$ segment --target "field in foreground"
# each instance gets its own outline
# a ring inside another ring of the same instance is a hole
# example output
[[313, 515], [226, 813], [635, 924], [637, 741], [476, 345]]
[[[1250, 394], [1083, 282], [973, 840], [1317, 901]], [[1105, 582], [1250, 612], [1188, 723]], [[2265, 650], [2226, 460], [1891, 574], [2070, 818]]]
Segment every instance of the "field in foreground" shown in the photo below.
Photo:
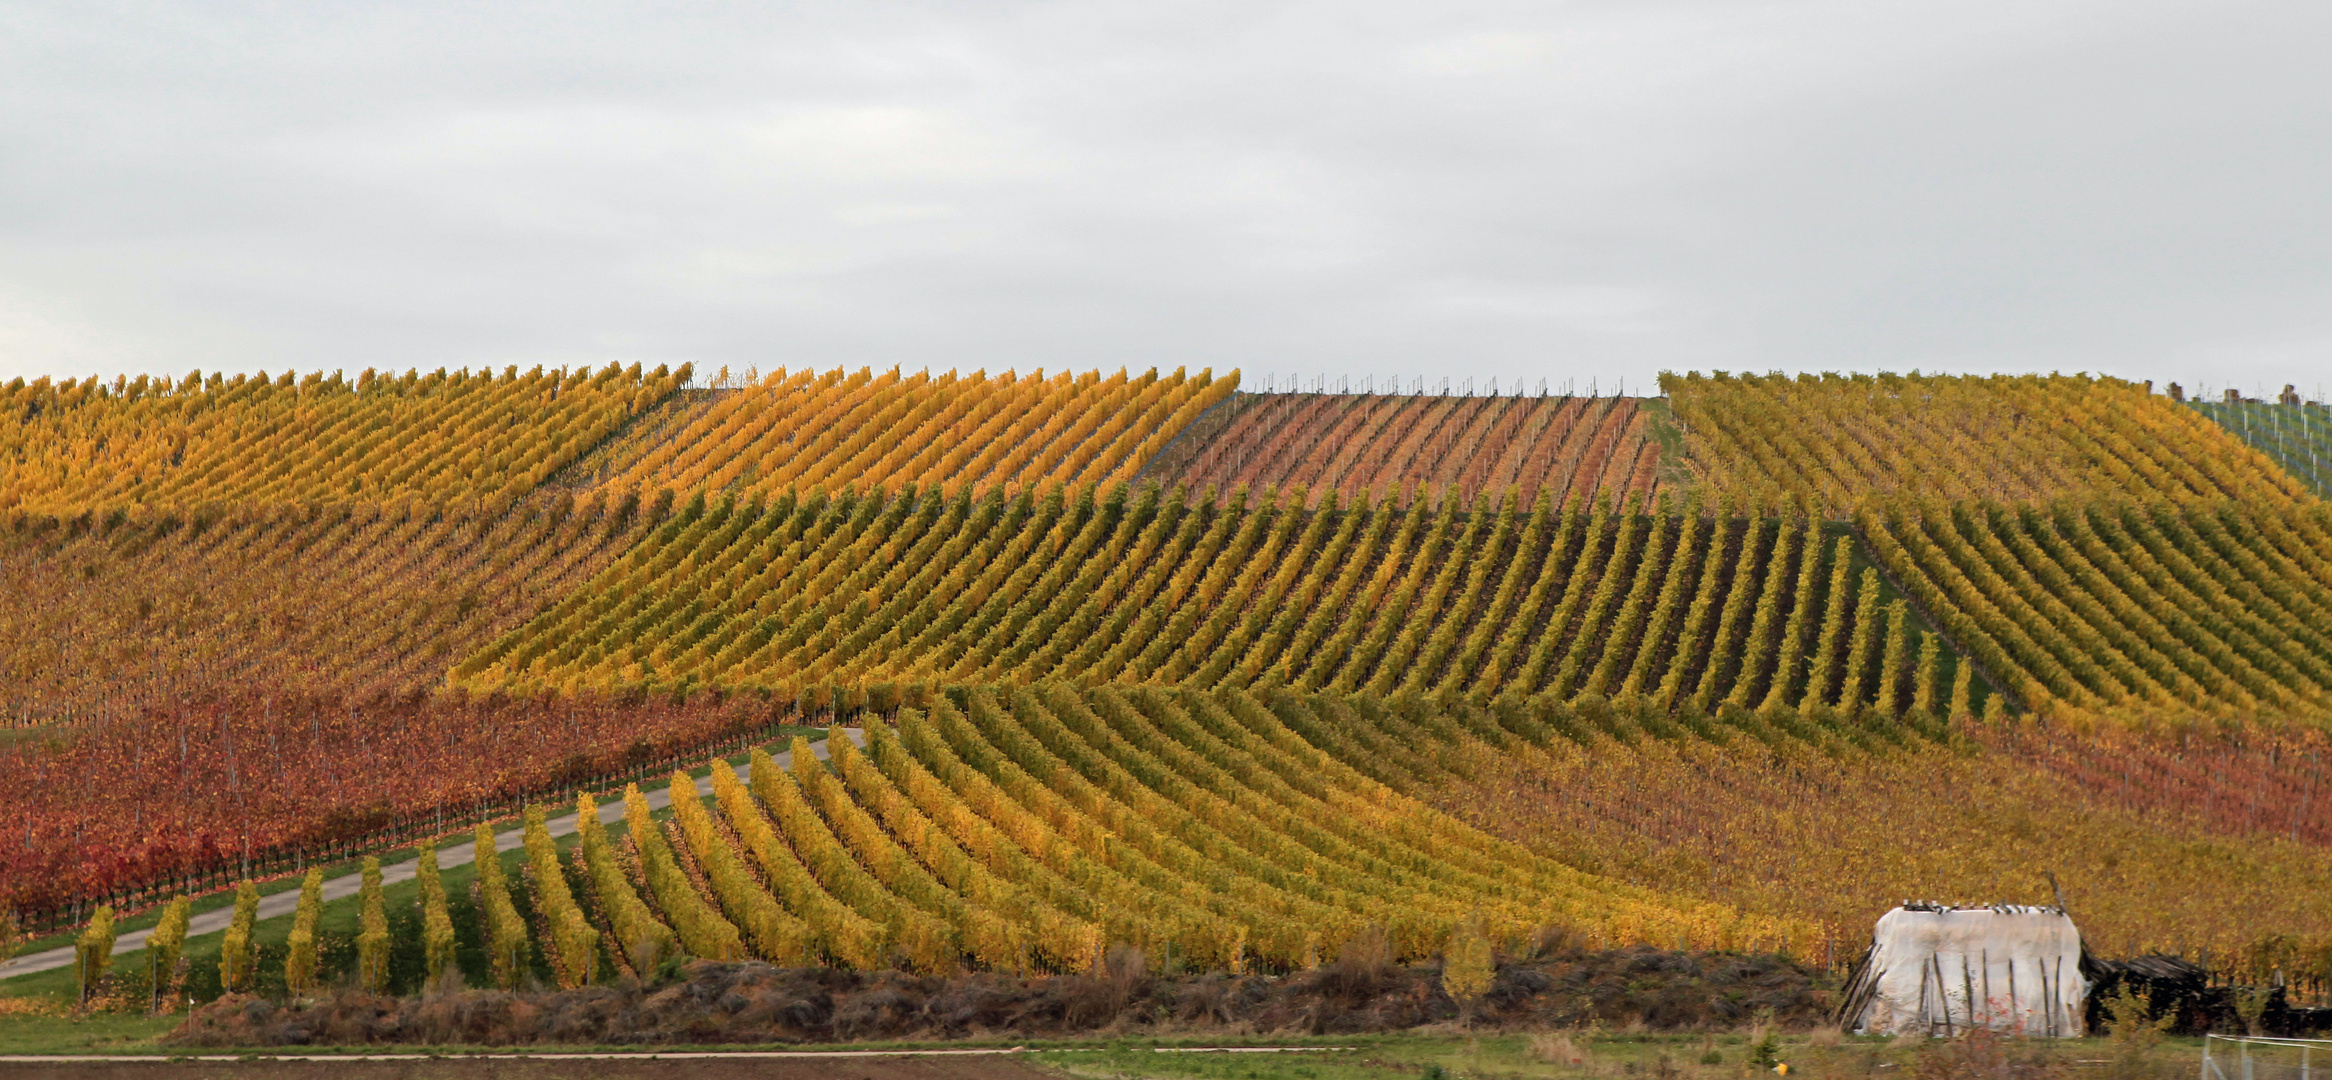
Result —
[[[1023, 1049], [1017, 1053], [926, 1058], [907, 1056], [812, 1060], [654, 1059], [635, 1047], [618, 1058], [583, 1061], [502, 1057], [485, 1048], [446, 1047], [442, 1057], [400, 1062], [245, 1060], [226, 1062], [185, 1061], [167, 1066], [170, 1077], [287, 1080], [452, 1080], [571, 1077], [748, 1077], [778, 1080], [843, 1075], [878, 1080], [914, 1078], [1153, 1077], [1180, 1080], [1258, 1080], [1285, 1076], [1316, 1080], [1401, 1080], [1435, 1073], [1449, 1078], [1577, 1078], [1638, 1076], [1728, 1080], [1771, 1073], [1759, 1061], [1787, 1062], [1792, 1076], [1836, 1078], [1903, 1075], [2054, 1080], [2061, 1077], [2160, 1080], [2193, 1075], [2200, 1057], [2199, 1039], [2128, 1043], [2106, 1038], [2053, 1041], [1984, 1040], [1974, 1043], [1770, 1032], [1752, 1025], [1728, 1030], [1674, 1034], [1581, 1030], [1467, 1033], [1456, 1029], [1412, 1034], [1222, 1039], [974, 1040], [934, 1044], [848, 1044], [832, 1050]], [[106, 1053], [162, 1054], [148, 1044], [90, 1046], [89, 1025], [35, 1025], [0, 1019], [0, 1054]], [[71, 1065], [7, 1065], [8, 1075], [79, 1080], [152, 1077], [157, 1063], [84, 1063]], [[1236, 1045], [1284, 1048], [1267, 1054], [1215, 1050]]]

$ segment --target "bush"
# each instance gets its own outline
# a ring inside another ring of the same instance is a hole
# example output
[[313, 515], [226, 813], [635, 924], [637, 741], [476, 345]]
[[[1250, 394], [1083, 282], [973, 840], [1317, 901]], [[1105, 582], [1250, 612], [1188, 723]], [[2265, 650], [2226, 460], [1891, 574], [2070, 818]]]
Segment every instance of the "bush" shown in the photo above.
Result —
[[76, 940], [76, 968], [79, 978], [79, 999], [85, 1006], [97, 996], [101, 982], [110, 966], [113, 947], [116, 939], [113, 907], [106, 905], [97, 908], [84, 932]]
[[322, 868], [310, 867], [304, 878], [294, 924], [289, 934], [284, 973], [287, 993], [294, 997], [304, 996], [313, 987], [318, 961], [317, 925], [320, 917], [322, 878]]
[[248, 879], [239, 884], [232, 919], [223, 939], [219, 964], [220, 981], [223, 990], [229, 994], [249, 992], [256, 979], [257, 955], [252, 936], [259, 896], [256, 884]]
[[190, 902], [184, 895], [171, 900], [148, 939], [147, 949], [152, 1010], [157, 1013], [165, 1012], [166, 1001], [174, 997], [189, 921]]

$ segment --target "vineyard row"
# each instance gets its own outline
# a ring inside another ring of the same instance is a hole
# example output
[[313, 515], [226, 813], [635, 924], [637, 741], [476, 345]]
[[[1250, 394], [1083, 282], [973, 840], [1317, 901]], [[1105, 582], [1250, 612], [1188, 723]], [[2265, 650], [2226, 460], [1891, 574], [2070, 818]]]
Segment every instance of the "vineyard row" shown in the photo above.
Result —
[[530, 498], [501, 515], [422, 512], [350, 504], [235, 508], [217, 515], [173, 512], [24, 519], [13, 534], [0, 530], [0, 589], [22, 602], [0, 604], [0, 725], [110, 723], [229, 687], [362, 696], [435, 690], [449, 664], [572, 592], [639, 540], [668, 508], [594, 496]]
[[377, 377], [369, 369], [352, 383], [334, 376], [188, 376], [183, 383], [133, 381], [11, 384], [0, 390], [0, 509], [63, 513], [109, 507], [304, 502], [475, 501], [499, 506], [524, 495], [688, 381], [689, 368], [642, 373], [637, 363], [627, 370], [611, 365], [599, 372], [489, 371]]
[[1794, 505], [1840, 517], [1873, 500], [1928, 496], [1955, 501], [2043, 502], [2062, 496], [2111, 496], [2184, 502], [2238, 499], [2265, 506], [2286, 505], [2307, 489], [2268, 457], [2194, 411], [2123, 380], [2069, 376], [1731, 376], [1662, 375], [1662, 384], [1682, 433], [1688, 468], [1707, 489], [1758, 505]]
[[2121, 718], [2214, 716], [2321, 717], [2332, 698], [2332, 516], [2316, 501], [2284, 509], [2222, 505], [2177, 509], [2165, 504], [2061, 503], [2046, 508], [1921, 502], [1866, 509], [1859, 522], [1875, 556], [1957, 642], [2035, 711]]
[[2296, 401], [2276, 402], [2194, 402], [2189, 406], [2280, 464], [2319, 496], [2332, 495], [2332, 410], [2321, 403]]
[[[672, 955], [911, 970], [1088, 971], [1117, 943], [1200, 970], [1288, 970], [1318, 965], [1360, 934], [1384, 932], [1397, 960], [1429, 958], [1463, 932], [1515, 947], [1552, 928], [1584, 943], [1807, 953], [1814, 932], [1793, 920], [1752, 917], [1582, 873], [1462, 823], [1355, 771], [1299, 733], [1331, 722], [1299, 697], [1107, 687], [1082, 692], [1051, 683], [1033, 688], [958, 690], [868, 729], [865, 749], [829, 737], [830, 763], [797, 738], [788, 769], [756, 750], [746, 778], [716, 762], [708, 800], [685, 773], [670, 778], [671, 818], [659, 821], [636, 786], [628, 790], [623, 825], [607, 829], [589, 798], [578, 804], [579, 841], [563, 859], [531, 810], [521, 874], [512, 878], [487, 858], [478, 877], [476, 930], [495, 982], [508, 987], [540, 961], [566, 986], [649, 969]], [[419, 927], [454, 922], [425, 911]], [[481, 827], [479, 851], [493, 851], [491, 832]]]
[[651, 417], [579, 466], [571, 482], [620, 490], [724, 491], [767, 499], [787, 490], [964, 487], [1022, 489], [1125, 482], [1197, 415], [1232, 393], [1239, 377], [1150, 371], [1016, 376], [906, 374], [893, 370], [776, 371], [752, 387], [678, 394], [665, 415]]
[[1759, 914], [1784, 915], [1823, 926], [1823, 959], [1843, 965], [1892, 898], [1925, 896], [2054, 903], [2044, 870], [2053, 870], [2081, 915], [2082, 936], [2101, 952], [2183, 954], [2236, 978], [2332, 983], [2332, 916], [2318, 900], [2332, 884], [2321, 846], [2332, 821], [2324, 796], [2326, 736], [2321, 729], [2226, 726], [2150, 732], [2027, 724], [1869, 725], [1783, 711], [1671, 717], [1649, 708], [1587, 703], [1566, 709], [1378, 704], [1362, 699], [1313, 705], [1328, 722], [1298, 729], [1309, 742], [1385, 784], [1581, 869]]
[[1853, 556], [1853, 539], [1818, 522], [1737, 518], [1607, 499], [1518, 507], [1516, 499], [1320, 503], [1294, 490], [1221, 505], [1150, 487], [1108, 493], [785, 497], [769, 504], [694, 501], [580, 591], [452, 668], [452, 683], [480, 691], [582, 690], [625, 686], [750, 688], [799, 698], [810, 708], [925, 684], [1040, 681], [1170, 683], [1203, 689], [1271, 685], [1371, 694], [1540, 694], [1649, 699], [1668, 709], [1793, 707], [1945, 715], [1983, 705], [1972, 672]]
[[1333, 491], [1348, 500], [1368, 491], [1380, 498], [1403, 488], [1455, 489], [1462, 497], [1516, 490], [1526, 506], [1546, 491], [1556, 504], [1601, 493], [1651, 495], [1659, 489], [1660, 444], [1651, 436], [1650, 413], [1638, 398], [1428, 397], [1410, 395], [1240, 394], [1220, 409], [1228, 414], [1144, 467], [1141, 477], [1196, 490], [1298, 486], [1320, 495]]
[[[504, 985], [530, 970], [570, 985], [651, 968], [674, 953], [867, 968], [1082, 970], [1114, 942], [1190, 967], [1297, 967], [1332, 955], [1349, 935], [1383, 925], [1403, 956], [1430, 955], [1465, 921], [1506, 941], [1551, 927], [1573, 941], [1786, 950], [1808, 961], [1838, 963], [1857, 949], [1878, 896], [1916, 894], [2021, 897], [2040, 887], [2030, 852], [2042, 846], [2084, 908], [2087, 933], [2128, 951], [2206, 949], [2220, 971], [2323, 980], [2332, 928], [2312, 899], [2327, 886], [2316, 843], [2331, 819], [2320, 798], [2322, 733], [2254, 731], [2164, 738], [2114, 732], [2108, 750], [2050, 729], [1957, 723], [1874, 724], [1828, 712], [1722, 710], [1717, 716], [1671, 715], [1644, 703], [1502, 699], [1487, 706], [1272, 692], [1048, 685], [953, 688], [870, 728], [863, 753], [841, 745], [830, 767], [797, 741], [790, 770], [757, 753], [749, 778], [716, 763], [707, 800], [686, 776], [673, 776], [671, 821], [658, 821], [634, 789], [614, 830], [586, 811], [577, 848], [560, 853], [531, 809], [517, 874], [486, 873], [456, 917], [396, 918], [398, 968], [416, 981], [423, 953]], [[1987, 829], [1933, 808], [1982, 790]]]

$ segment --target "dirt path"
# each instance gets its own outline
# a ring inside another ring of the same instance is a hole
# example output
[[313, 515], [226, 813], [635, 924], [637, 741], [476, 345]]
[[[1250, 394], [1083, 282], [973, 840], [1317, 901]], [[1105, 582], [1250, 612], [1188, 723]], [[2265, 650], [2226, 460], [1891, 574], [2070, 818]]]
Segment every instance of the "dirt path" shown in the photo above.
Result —
[[51, 1061], [29, 1062], [0, 1060], [0, 1076], [12, 1080], [364, 1080], [663, 1080], [682, 1077], [721, 1080], [1033, 1080], [1054, 1075], [1034, 1068], [1014, 1052], [957, 1053], [927, 1055], [765, 1056], [718, 1055], [701, 1057], [628, 1055], [616, 1057], [405, 1057], [387, 1060], [313, 1059], [235, 1060]]

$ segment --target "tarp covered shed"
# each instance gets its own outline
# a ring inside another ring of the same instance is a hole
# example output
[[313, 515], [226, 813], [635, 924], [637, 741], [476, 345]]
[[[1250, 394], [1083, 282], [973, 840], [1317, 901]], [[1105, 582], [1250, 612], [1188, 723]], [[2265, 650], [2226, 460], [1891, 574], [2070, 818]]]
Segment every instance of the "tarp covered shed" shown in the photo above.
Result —
[[2082, 942], [2073, 921], [2059, 908], [2009, 905], [1962, 907], [1933, 904], [1907, 904], [1885, 913], [1875, 927], [1873, 944], [1848, 987], [1839, 1017], [1847, 1030], [1877, 1034], [1955, 1035], [1976, 1029], [2041, 1036], [2076, 1037], [2082, 1035], [2087, 982], [2082, 972]]

